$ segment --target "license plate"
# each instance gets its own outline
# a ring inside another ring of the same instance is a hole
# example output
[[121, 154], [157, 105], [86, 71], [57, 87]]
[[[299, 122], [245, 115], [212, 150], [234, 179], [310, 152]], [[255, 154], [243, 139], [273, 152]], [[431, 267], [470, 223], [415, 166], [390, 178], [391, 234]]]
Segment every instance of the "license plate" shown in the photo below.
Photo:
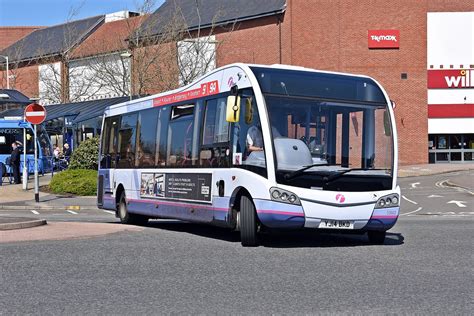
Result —
[[353, 229], [354, 227], [354, 221], [340, 220], [328, 220], [322, 219], [319, 228], [330, 229]]

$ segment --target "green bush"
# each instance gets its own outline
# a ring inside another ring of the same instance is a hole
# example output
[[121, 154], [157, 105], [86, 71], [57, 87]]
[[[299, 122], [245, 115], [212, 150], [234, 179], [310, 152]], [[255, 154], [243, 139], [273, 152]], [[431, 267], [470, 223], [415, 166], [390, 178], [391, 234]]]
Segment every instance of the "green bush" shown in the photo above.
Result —
[[83, 141], [73, 152], [71, 156], [69, 168], [72, 169], [88, 169], [97, 170], [98, 168], [97, 159], [98, 161], [99, 143], [99, 137], [95, 137], [90, 139]]
[[85, 196], [92, 196], [96, 195], [97, 189], [97, 176], [98, 172], [96, 170], [76, 169], [69, 169], [54, 175], [49, 185], [50, 190], [54, 193], [61, 194], [71, 194]]

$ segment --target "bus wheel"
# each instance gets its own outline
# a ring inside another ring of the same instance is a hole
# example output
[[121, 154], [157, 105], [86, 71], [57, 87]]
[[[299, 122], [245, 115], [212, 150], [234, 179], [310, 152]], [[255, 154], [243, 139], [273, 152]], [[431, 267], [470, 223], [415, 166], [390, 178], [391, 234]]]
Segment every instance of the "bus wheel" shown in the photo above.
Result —
[[143, 225], [147, 223], [148, 222], [148, 218], [144, 216], [136, 214], [132, 214], [128, 212], [126, 201], [125, 192], [122, 192], [121, 198], [120, 199], [118, 213], [120, 220], [122, 224], [132, 224]]
[[368, 231], [368, 238], [370, 243], [379, 245], [384, 244], [385, 239], [386, 235], [386, 231]]
[[240, 202], [240, 227], [241, 245], [247, 247], [251, 247], [258, 246], [257, 233], [257, 226], [256, 211], [254, 205], [249, 197], [242, 195]]

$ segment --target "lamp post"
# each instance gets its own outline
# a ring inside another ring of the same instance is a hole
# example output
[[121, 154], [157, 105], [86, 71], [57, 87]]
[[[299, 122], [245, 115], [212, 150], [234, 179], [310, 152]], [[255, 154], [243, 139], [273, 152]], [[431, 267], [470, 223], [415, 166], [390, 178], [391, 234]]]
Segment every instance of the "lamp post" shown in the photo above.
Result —
[[0, 55], [0, 57], [3, 57], [6, 61], [6, 71], [7, 85], [7, 89], [9, 89], [9, 60], [8, 56]]
[[120, 57], [125, 58], [129, 58], [129, 62], [130, 76], [129, 93], [130, 101], [132, 100], [132, 61], [131, 57], [134, 56], [129, 52], [128, 51], [120, 54]]

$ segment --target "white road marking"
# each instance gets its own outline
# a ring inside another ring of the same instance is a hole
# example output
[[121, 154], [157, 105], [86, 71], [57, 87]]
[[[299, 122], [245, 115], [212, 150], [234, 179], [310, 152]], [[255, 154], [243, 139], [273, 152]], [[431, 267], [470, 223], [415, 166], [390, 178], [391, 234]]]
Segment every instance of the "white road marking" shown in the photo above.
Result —
[[413, 183], [409, 184], [411, 185], [411, 188], [415, 189], [415, 187], [416, 189], [418, 184], [419, 186], [420, 182], [415, 182], [417, 183]]
[[114, 211], [104, 210], [103, 209], [104, 212], [115, 215], [115, 212]]
[[78, 213], [74, 211], [70, 210], [68, 210], [66, 211], [72, 214], [77, 215]]
[[442, 197], [444, 196], [436, 195], [431, 195], [427, 197], [430, 198], [435, 198]]
[[462, 203], [467, 203], [464, 201], [460, 201], [452, 200], [446, 203], [449, 204], [456, 204], [458, 207], [463, 208], [467, 206]]
[[418, 203], [407, 198], [403, 195], [402, 194], [402, 198], [407, 201], [413, 204], [417, 205]]
[[447, 180], [441, 180], [443, 181], [439, 181], [435, 183], [435, 186], [440, 188], [444, 188], [446, 187], [442, 184]]
[[36, 215], [37, 215], [41, 214], [35, 210], [31, 210], [32, 213]]
[[419, 211], [423, 209], [424, 208], [420, 207], [418, 208], [414, 211], [406, 213], [400, 214], [400, 216], [402, 216], [412, 214]]

